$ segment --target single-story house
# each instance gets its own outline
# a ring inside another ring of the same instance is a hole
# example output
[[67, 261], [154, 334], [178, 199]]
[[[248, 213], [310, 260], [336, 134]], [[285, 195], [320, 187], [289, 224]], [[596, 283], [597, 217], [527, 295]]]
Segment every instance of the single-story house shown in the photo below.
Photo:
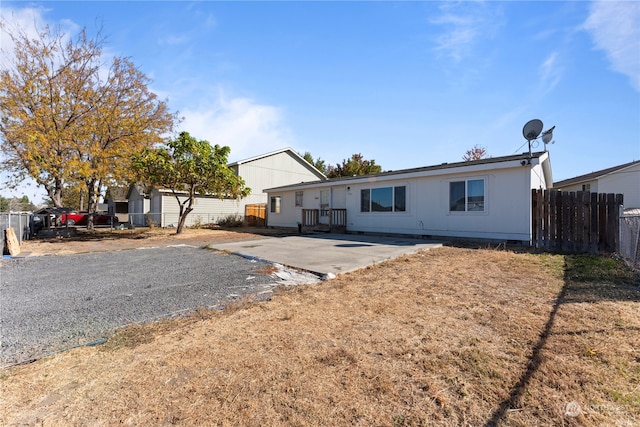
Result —
[[[263, 188], [286, 185], [321, 179], [326, 179], [325, 175], [309, 163], [291, 148], [285, 148], [276, 151], [232, 163], [228, 165], [238, 176], [242, 177], [247, 187], [251, 188], [251, 194], [241, 199], [227, 199], [221, 200], [212, 196], [198, 196], [195, 203], [194, 210], [188, 215], [186, 225], [191, 226], [197, 223], [206, 224], [231, 216], [244, 216], [246, 204], [267, 204], [267, 193], [263, 192]], [[159, 226], [177, 226], [179, 217], [179, 206], [171, 190], [159, 188], [148, 190], [139, 184], [130, 186], [127, 196], [130, 222], [136, 225], [148, 225], [150, 221]]]
[[269, 201], [267, 223], [269, 227], [291, 228], [329, 224], [349, 233], [374, 233], [422, 236], [429, 238], [461, 238], [466, 239], [529, 242], [532, 236], [532, 189], [547, 189], [553, 183], [549, 153], [545, 152], [491, 158], [386, 172], [372, 175], [347, 177], [268, 188]]
[[640, 209], [640, 161], [633, 161], [624, 164], [593, 172], [568, 179], [559, 181], [553, 184], [553, 189], [564, 191], [588, 191], [594, 193], [608, 193], [623, 194], [625, 211], [631, 209]]

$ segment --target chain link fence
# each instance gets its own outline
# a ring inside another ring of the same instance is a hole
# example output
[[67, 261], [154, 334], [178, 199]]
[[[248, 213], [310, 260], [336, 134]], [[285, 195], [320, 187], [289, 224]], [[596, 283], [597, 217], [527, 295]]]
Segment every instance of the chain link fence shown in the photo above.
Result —
[[640, 213], [636, 214], [623, 214], [620, 218], [620, 235], [619, 252], [621, 256], [625, 258], [635, 271], [640, 270]]
[[28, 212], [0, 212], [0, 235], [2, 238], [2, 255], [5, 251], [6, 237], [6, 229], [13, 228], [19, 243], [21, 244], [23, 240], [27, 240], [33, 238], [33, 215]]

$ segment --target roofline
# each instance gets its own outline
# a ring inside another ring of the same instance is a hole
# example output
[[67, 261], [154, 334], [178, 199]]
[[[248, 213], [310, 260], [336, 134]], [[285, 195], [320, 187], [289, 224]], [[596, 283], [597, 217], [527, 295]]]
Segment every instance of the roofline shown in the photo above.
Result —
[[288, 190], [323, 184], [323, 186], [329, 186], [343, 182], [356, 181], [365, 181], [381, 177], [406, 175], [411, 174], [436, 171], [459, 168], [510, 162], [526, 160], [530, 158], [535, 159], [542, 159], [541, 163], [549, 158], [547, 151], [532, 153], [529, 158], [529, 152], [516, 155], [489, 158], [471, 161], [466, 161], [451, 163], [444, 163], [437, 165], [383, 172], [374, 174], [335, 178], [329, 178], [326, 180], [321, 180], [306, 182], [284, 186], [264, 189], [263, 192], [279, 190]]
[[294, 150], [290, 147], [287, 147], [271, 152], [249, 158], [230, 163], [226, 166], [231, 167], [238, 166], [242, 164], [247, 163], [264, 158], [285, 152], [289, 152], [300, 161], [304, 162], [305, 166], [307, 166], [314, 171], [317, 175], [323, 179], [326, 179], [326, 175], [319, 170], [305, 159], [301, 156]]
[[596, 180], [605, 176], [639, 164], [640, 164], [640, 160], [638, 160], [608, 168], [581, 175], [571, 178], [563, 180], [553, 183], [553, 188], [567, 186], [582, 183], [582, 182]]

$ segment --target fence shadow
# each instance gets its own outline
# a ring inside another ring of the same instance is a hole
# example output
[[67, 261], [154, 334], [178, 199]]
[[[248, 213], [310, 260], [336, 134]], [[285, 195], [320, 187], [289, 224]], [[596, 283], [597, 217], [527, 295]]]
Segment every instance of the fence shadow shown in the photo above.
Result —
[[560, 309], [564, 304], [588, 302], [596, 302], [610, 300], [640, 302], [640, 277], [630, 271], [616, 270], [612, 274], [611, 270], [606, 268], [608, 263], [618, 263], [613, 258], [581, 255], [567, 255], [565, 259], [564, 274], [564, 283], [554, 302], [552, 309], [536, 344], [532, 349], [532, 353], [525, 370], [519, 379], [511, 389], [508, 397], [500, 403], [496, 410], [485, 424], [485, 427], [495, 427], [505, 422], [505, 418], [509, 410], [519, 407], [519, 403], [532, 377], [538, 370], [542, 362], [542, 351], [552, 333], [556, 317]]

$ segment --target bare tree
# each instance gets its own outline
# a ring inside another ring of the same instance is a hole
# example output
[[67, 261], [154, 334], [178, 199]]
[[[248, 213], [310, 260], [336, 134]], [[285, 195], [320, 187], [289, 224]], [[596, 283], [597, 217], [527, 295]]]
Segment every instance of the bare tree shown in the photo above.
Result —
[[470, 161], [483, 159], [488, 157], [487, 149], [483, 147], [476, 144], [474, 147], [469, 150], [467, 150], [465, 154], [462, 158], [465, 161]]

